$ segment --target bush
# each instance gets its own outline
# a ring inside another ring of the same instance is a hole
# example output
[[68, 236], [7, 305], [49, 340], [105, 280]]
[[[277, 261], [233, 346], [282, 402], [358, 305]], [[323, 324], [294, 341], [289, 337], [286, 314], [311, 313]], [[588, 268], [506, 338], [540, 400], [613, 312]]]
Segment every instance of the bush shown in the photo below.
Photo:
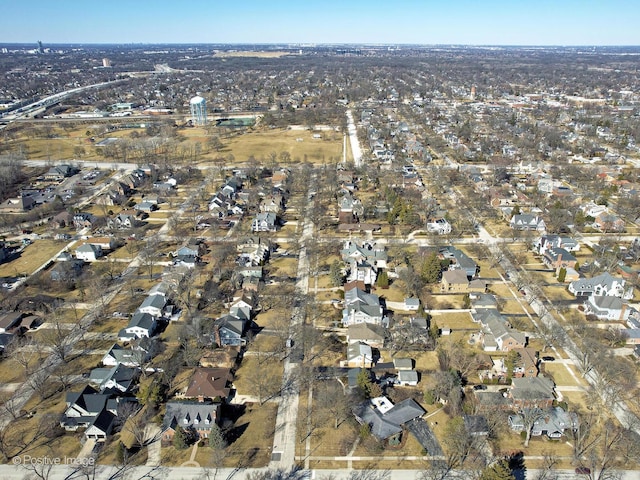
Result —
[[434, 394], [431, 390], [427, 390], [424, 394], [424, 401], [429, 405], [433, 405], [435, 402], [435, 398]]

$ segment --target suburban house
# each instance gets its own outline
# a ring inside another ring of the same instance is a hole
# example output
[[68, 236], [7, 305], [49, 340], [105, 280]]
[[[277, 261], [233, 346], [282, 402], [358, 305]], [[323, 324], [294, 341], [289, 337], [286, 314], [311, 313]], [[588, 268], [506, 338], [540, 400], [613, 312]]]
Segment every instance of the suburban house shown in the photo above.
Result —
[[442, 235], [451, 233], [452, 229], [451, 224], [444, 218], [439, 218], [433, 219], [428, 220], [426, 226], [427, 232]]
[[185, 398], [197, 398], [199, 402], [203, 402], [208, 399], [211, 400], [218, 399], [224, 402], [230, 399], [233, 376], [229, 368], [211, 368], [199, 367], [194, 370], [188, 386], [184, 394]]
[[563, 248], [557, 247], [553, 247], [546, 250], [542, 255], [542, 261], [548, 268], [553, 269], [557, 272], [562, 268], [568, 269], [569, 268], [574, 268], [577, 262], [577, 258]]
[[411, 297], [409, 298], [405, 298], [404, 301], [404, 310], [409, 311], [418, 311], [420, 308], [420, 299], [416, 297]]
[[380, 300], [377, 295], [367, 293], [357, 288], [345, 292], [345, 307], [343, 310], [343, 325], [347, 327], [354, 324], [361, 323], [370, 323], [378, 325], [382, 325], [386, 322]]
[[8, 333], [13, 331], [19, 327], [25, 314], [21, 312], [8, 312], [0, 315], [0, 333]]
[[366, 368], [372, 368], [374, 364], [373, 352], [371, 346], [361, 341], [349, 342], [347, 349], [347, 359], [346, 366], [353, 368], [355, 367]]
[[569, 252], [575, 252], [580, 250], [580, 243], [572, 238], [558, 235], [543, 235], [538, 239], [534, 245], [539, 254], [543, 255], [548, 250], [552, 248], [561, 248]]
[[132, 229], [138, 227], [140, 223], [134, 214], [130, 213], [126, 213], [120, 212], [115, 217], [107, 219], [107, 226], [112, 229], [124, 230], [128, 229]]
[[525, 334], [516, 330], [512, 329], [506, 318], [495, 308], [474, 308], [471, 313], [473, 321], [481, 324], [482, 328], [480, 332], [480, 336], [484, 351], [508, 351], [519, 348], [524, 348], [527, 342], [527, 338]]
[[61, 419], [60, 424], [66, 431], [75, 431], [79, 428], [86, 428], [85, 435], [88, 439], [94, 439], [98, 441], [105, 441], [107, 436], [111, 433], [117, 414], [118, 400], [107, 394], [101, 394], [91, 386], [87, 386], [80, 392], [68, 392], [66, 395], [66, 409]]
[[76, 213], [73, 217], [73, 224], [76, 229], [79, 230], [86, 228], [92, 228], [97, 224], [98, 219], [95, 215], [88, 213]]
[[625, 224], [624, 220], [616, 215], [607, 212], [603, 212], [596, 217], [593, 223], [593, 227], [603, 232], [621, 232], [625, 230]]
[[529, 214], [516, 214], [511, 218], [510, 223], [511, 228], [515, 230], [524, 230], [544, 232], [546, 229], [546, 225], [543, 219], [537, 215]]
[[137, 346], [131, 345], [127, 347], [123, 347], [116, 343], [109, 350], [103, 357], [101, 362], [104, 367], [111, 367], [121, 365], [132, 367], [137, 367], [150, 358], [149, 354], [142, 346], [136, 345]]
[[98, 260], [103, 254], [102, 249], [98, 246], [88, 243], [86, 243], [76, 248], [75, 253], [77, 259], [82, 260], [86, 262], [94, 262]]
[[228, 314], [215, 320], [213, 327], [213, 337], [212, 341], [221, 347], [236, 346], [243, 346], [246, 342], [245, 335], [247, 320]]
[[388, 442], [391, 444], [399, 444], [404, 427], [407, 423], [424, 415], [425, 411], [416, 401], [411, 398], [405, 400], [395, 405], [386, 397], [373, 398], [353, 407], [352, 411], [359, 424], [369, 426], [372, 435], [379, 440]]
[[477, 263], [460, 250], [452, 246], [442, 247], [439, 251], [441, 255], [444, 259], [448, 259], [450, 262], [449, 270], [462, 270], [469, 279], [475, 277], [478, 271], [478, 267]]
[[622, 321], [626, 321], [631, 313], [631, 309], [627, 303], [622, 301], [619, 297], [609, 296], [598, 296], [592, 295], [587, 298], [584, 305], [585, 307], [585, 314], [595, 315], [599, 320]]
[[189, 429], [196, 432], [199, 439], [208, 438], [213, 425], [219, 422], [221, 406], [220, 403], [188, 402], [167, 402], [165, 414], [163, 419], [161, 439], [162, 444], [166, 446], [171, 445], [176, 430], [179, 426], [184, 429]]
[[133, 315], [127, 326], [118, 333], [118, 337], [120, 341], [129, 341], [144, 337], [150, 337], [154, 334], [157, 325], [155, 317], [149, 313], [137, 312], [133, 314]]
[[442, 273], [441, 286], [441, 292], [458, 293], [465, 293], [468, 291], [469, 283], [468, 277], [464, 271], [457, 269], [459, 270], [447, 270]]
[[512, 379], [512, 383], [509, 394], [513, 407], [518, 409], [529, 408], [551, 408], [552, 404], [555, 399], [554, 391], [555, 385], [551, 379], [544, 377], [521, 377]]
[[262, 212], [257, 214], [252, 223], [252, 228], [251, 226], [253, 232], [275, 232], [277, 229], [277, 217], [275, 213], [269, 212]]
[[613, 296], [625, 299], [631, 299], [633, 296], [633, 288], [625, 288], [626, 283], [624, 279], [614, 277], [607, 272], [594, 277], [581, 279], [570, 283], [568, 289], [570, 293], [577, 297], [584, 297], [592, 295], [599, 296]]
[[347, 281], [362, 281], [366, 285], [374, 285], [377, 277], [377, 269], [366, 261], [367, 260], [359, 261], [352, 259], [348, 270]]
[[400, 386], [417, 386], [419, 379], [418, 373], [414, 370], [400, 370], [397, 374], [397, 379], [396, 384]]
[[55, 265], [49, 270], [49, 276], [52, 281], [71, 282], [78, 278], [82, 272], [82, 269], [85, 263], [84, 260], [71, 258], [70, 260], [64, 261], [57, 261]]
[[237, 244], [238, 258], [239, 263], [244, 264], [248, 263], [253, 266], [262, 265], [269, 257], [271, 250], [271, 246], [270, 241], [259, 238], [258, 236], [245, 238], [241, 243]]
[[140, 373], [139, 369], [135, 367], [131, 367], [120, 364], [109, 368], [96, 368], [91, 371], [89, 377], [90, 382], [98, 386], [100, 393], [106, 393], [123, 394], [131, 390], [135, 383]]
[[158, 209], [158, 205], [149, 201], [142, 201], [141, 203], [137, 204], [133, 207], [136, 211], [143, 212], [148, 214]]
[[270, 212], [276, 214], [280, 214], [284, 210], [285, 204], [284, 196], [279, 194], [275, 194], [263, 199], [260, 203], [259, 208], [261, 212]]
[[165, 295], [159, 294], [149, 295], [142, 303], [138, 308], [137, 311], [143, 313], [147, 313], [157, 318], [162, 317], [164, 313], [167, 303], [167, 299]]
[[351, 240], [347, 240], [345, 243], [343, 248], [340, 253], [342, 258], [347, 264], [354, 260], [358, 262], [366, 261], [370, 265], [376, 269], [386, 268], [387, 266], [388, 255], [385, 249], [378, 247], [373, 243], [366, 242], [360, 243]]
[[466, 430], [471, 436], [480, 437], [480, 436], [485, 437], [489, 435], [489, 426], [486, 417], [479, 415], [463, 415], [463, 422]]
[[[553, 407], [544, 410], [539, 417], [534, 423], [531, 432], [531, 436], [540, 436], [544, 435], [551, 439], [556, 439], [560, 438], [564, 435], [566, 430], [574, 430], [578, 428], [579, 419], [575, 412], [567, 412], [560, 407]], [[522, 414], [508, 416], [508, 422], [511, 429], [518, 432], [526, 430]]]
[[55, 215], [50, 222], [50, 225], [54, 228], [62, 228], [69, 227], [74, 224], [74, 215], [66, 210]]
[[117, 240], [113, 237], [89, 237], [86, 241], [86, 243], [99, 247], [104, 251], [110, 251], [114, 250], [117, 246]]
[[386, 336], [386, 329], [383, 327], [378, 325], [367, 323], [359, 323], [348, 326], [347, 331], [347, 342], [350, 343], [363, 342], [374, 348], [383, 348]]
[[514, 377], [537, 377], [539, 373], [539, 362], [538, 353], [535, 349], [529, 348], [516, 348], [512, 350], [517, 353], [517, 359], [512, 373]]

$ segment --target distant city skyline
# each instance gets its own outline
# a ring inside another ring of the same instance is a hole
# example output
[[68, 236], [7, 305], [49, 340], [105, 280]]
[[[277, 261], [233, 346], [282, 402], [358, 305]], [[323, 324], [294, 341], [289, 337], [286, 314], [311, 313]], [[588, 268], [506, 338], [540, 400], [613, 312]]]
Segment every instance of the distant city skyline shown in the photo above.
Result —
[[240, 2], [221, 2], [206, 0], [179, 2], [164, 0], [112, 0], [105, 2], [78, 0], [32, 0], [24, 2], [0, 0], [3, 22], [0, 43], [34, 43], [41, 39], [44, 45], [60, 43], [239, 43], [332, 44], [345, 43], [368, 44], [425, 44], [498, 45], [640, 45], [640, 30], [636, 26], [640, 13], [640, 2], [629, 0], [509, 0], [421, 0], [382, 1], [378, 0], [326, 0], [319, 2], [280, 0], [247, 0]]

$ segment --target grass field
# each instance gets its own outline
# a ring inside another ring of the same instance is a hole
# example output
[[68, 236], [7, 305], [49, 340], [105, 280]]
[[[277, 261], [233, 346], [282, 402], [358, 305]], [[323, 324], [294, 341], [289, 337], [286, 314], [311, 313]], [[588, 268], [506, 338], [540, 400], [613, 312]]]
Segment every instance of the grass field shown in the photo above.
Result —
[[19, 257], [7, 263], [0, 264], [0, 277], [5, 276], [11, 276], [23, 274], [31, 274], [53, 256], [65, 247], [56, 241], [45, 239], [40, 239], [35, 241], [30, 245], [26, 246]]
[[[320, 139], [314, 139], [312, 131], [307, 131], [280, 129], [274, 129], [261, 132], [248, 133], [223, 141], [224, 148], [219, 153], [223, 155], [233, 154], [236, 160], [243, 162], [252, 156], [259, 161], [267, 162], [270, 153], [275, 152], [279, 156], [281, 152], [287, 152], [293, 162], [334, 163], [342, 158], [343, 137], [341, 133], [322, 131]], [[278, 162], [282, 163], [279, 157]]]

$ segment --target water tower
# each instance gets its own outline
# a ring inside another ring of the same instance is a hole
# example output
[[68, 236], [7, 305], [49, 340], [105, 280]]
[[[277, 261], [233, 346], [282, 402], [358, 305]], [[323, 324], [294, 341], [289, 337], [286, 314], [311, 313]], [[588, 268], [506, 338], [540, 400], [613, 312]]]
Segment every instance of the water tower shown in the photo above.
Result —
[[206, 102], [204, 98], [200, 96], [196, 96], [190, 99], [190, 110], [192, 121], [194, 125], [204, 125], [207, 123]]

